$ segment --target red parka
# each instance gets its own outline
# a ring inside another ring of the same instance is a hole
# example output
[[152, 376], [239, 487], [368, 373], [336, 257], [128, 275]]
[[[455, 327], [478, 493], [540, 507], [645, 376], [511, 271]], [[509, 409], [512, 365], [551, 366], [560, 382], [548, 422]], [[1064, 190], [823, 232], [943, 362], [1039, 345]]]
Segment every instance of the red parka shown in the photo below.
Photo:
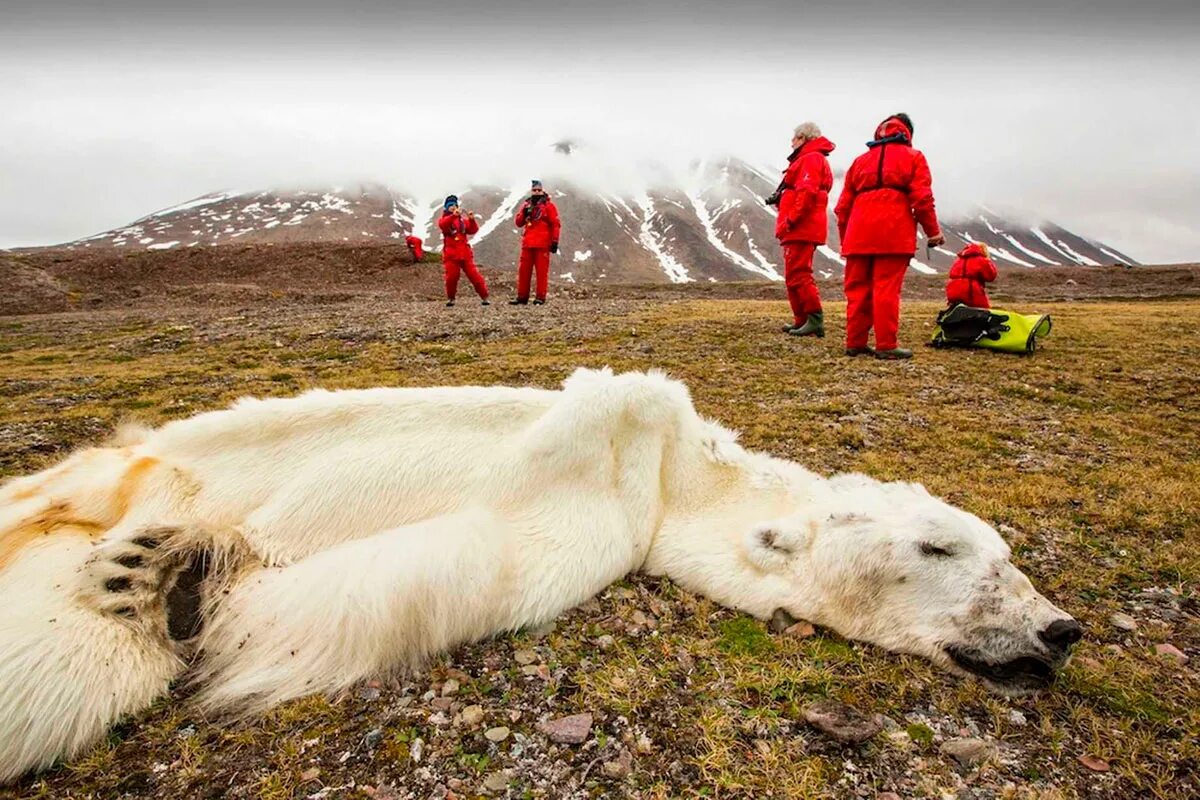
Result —
[[828, 223], [828, 194], [833, 184], [833, 176], [827, 157], [835, 148], [834, 144], [824, 136], [805, 142], [789, 159], [790, 163], [784, 174], [784, 188], [780, 197], [775, 234], [780, 243], [806, 243], [823, 244], [827, 241]]
[[443, 235], [443, 258], [465, 258], [473, 253], [468, 238], [478, 232], [479, 227], [477, 222], [474, 218], [445, 212], [439, 220], [438, 225]]
[[940, 235], [931, 185], [931, 174], [924, 155], [911, 146], [911, 130], [898, 118], [888, 118], [877, 128], [874, 141], [868, 143], [869, 150], [855, 159], [845, 177], [844, 186], [835, 209], [841, 242], [841, 255], [914, 254], [916, 249], [916, 227], [919, 222], [928, 238]]
[[515, 217], [515, 227], [524, 228], [521, 247], [532, 249], [548, 249], [559, 240], [561, 225], [557, 209], [552, 200], [548, 199], [535, 204], [528, 199], [523, 202]]
[[970, 243], [960, 251], [949, 272], [949, 279], [946, 286], [946, 294], [948, 305], [959, 303], [978, 308], [990, 308], [990, 302], [986, 291], [985, 284], [996, 280], [998, 273], [996, 265], [988, 256], [982, 246], [976, 243]]

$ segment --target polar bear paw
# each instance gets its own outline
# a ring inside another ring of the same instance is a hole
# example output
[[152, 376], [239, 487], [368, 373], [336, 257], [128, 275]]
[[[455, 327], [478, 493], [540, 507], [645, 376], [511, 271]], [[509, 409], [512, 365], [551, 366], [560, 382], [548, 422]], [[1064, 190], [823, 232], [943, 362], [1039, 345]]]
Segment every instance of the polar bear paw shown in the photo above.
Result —
[[167, 526], [153, 526], [139, 529], [129, 538], [106, 542], [91, 554], [83, 569], [82, 591], [86, 601], [99, 610], [129, 623], [166, 633], [169, 621], [169, 597], [191, 564], [191, 554], [171, 545], [182, 536], [182, 529]]

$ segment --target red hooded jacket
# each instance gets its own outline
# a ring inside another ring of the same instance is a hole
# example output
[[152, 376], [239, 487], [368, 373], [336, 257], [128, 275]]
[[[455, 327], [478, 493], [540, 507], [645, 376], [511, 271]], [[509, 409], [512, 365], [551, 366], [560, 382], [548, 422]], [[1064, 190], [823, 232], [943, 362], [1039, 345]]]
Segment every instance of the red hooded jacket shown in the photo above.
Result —
[[780, 243], [808, 243], [823, 244], [827, 241], [828, 221], [827, 216], [828, 194], [833, 184], [833, 177], [827, 157], [835, 148], [834, 144], [824, 136], [806, 142], [791, 157], [783, 179], [785, 186], [780, 198], [775, 234]]
[[990, 308], [990, 302], [984, 285], [997, 279], [998, 273], [996, 265], [985, 253], [983, 247], [976, 243], [970, 243], [960, 251], [949, 272], [949, 279], [946, 286], [946, 295], [949, 306], [959, 303], [978, 308]]
[[443, 214], [439, 220], [438, 225], [443, 235], [443, 258], [465, 258], [473, 254], [468, 238], [478, 232], [479, 227], [477, 222], [474, 218], [448, 213]]
[[911, 131], [900, 119], [888, 118], [877, 128], [874, 141], [868, 144], [869, 150], [855, 159], [845, 177], [844, 186], [835, 209], [841, 242], [841, 255], [914, 254], [916, 249], [916, 227], [919, 222], [928, 237], [941, 235], [931, 185], [931, 174], [924, 155], [911, 146]]
[[515, 217], [515, 227], [524, 228], [521, 247], [533, 249], [549, 249], [551, 244], [559, 241], [561, 226], [558, 211], [552, 200], [548, 199], [533, 205], [528, 199], [523, 202]]

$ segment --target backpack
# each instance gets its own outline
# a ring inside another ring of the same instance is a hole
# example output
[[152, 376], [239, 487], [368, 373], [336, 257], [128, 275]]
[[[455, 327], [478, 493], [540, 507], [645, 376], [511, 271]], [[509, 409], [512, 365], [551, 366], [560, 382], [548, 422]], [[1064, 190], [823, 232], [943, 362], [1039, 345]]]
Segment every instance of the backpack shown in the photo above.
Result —
[[1049, 315], [1026, 315], [995, 309], [983, 309], [970, 307], [962, 304], [957, 304], [940, 312], [937, 317], [937, 328], [930, 343], [935, 347], [980, 347], [1006, 352], [1023, 354], [1032, 353], [1036, 350], [1038, 338], [1049, 335], [1052, 325]]

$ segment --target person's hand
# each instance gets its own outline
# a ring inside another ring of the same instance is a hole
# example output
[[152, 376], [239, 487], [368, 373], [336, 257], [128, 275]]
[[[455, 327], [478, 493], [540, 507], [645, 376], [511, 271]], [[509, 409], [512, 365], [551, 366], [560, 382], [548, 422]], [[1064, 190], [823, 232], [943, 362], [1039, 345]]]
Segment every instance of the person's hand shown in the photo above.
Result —
[[939, 235], [927, 238], [927, 246], [931, 248], [940, 246], [945, 244], [946, 240], [944, 235], [939, 234]]
[[557, 254], [559, 250], [559, 243], [556, 241], [551, 243], [550, 250], [551, 254]]
[[455, 206], [453, 211], [452, 212], [453, 215], [457, 216], [461, 216], [461, 208], [457, 206]]

